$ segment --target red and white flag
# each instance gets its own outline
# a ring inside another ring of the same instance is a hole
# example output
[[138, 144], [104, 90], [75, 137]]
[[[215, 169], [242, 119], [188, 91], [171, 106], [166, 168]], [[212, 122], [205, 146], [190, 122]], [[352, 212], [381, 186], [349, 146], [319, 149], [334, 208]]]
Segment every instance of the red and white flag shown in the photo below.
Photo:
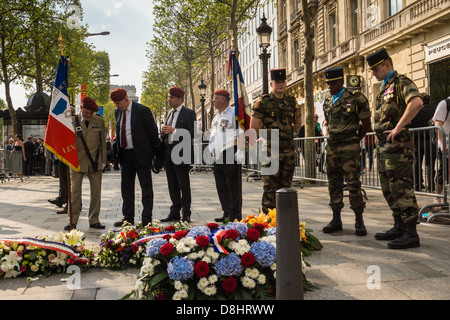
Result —
[[76, 140], [75, 129], [72, 120], [72, 113], [67, 91], [68, 79], [68, 61], [66, 57], [61, 56], [56, 74], [52, 95], [49, 115], [44, 143], [44, 147], [51, 151], [58, 159], [77, 172], [80, 169], [76, 144]]

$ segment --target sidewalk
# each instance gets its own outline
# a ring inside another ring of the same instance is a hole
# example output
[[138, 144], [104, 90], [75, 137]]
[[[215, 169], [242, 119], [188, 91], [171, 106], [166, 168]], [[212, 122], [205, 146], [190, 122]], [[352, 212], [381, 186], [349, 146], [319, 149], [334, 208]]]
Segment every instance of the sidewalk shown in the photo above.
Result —
[[[392, 228], [393, 221], [380, 190], [366, 189], [368, 198], [364, 217], [368, 235], [363, 237], [354, 236], [354, 218], [346, 196], [343, 214], [344, 231], [334, 234], [325, 234], [320, 230], [331, 220], [331, 212], [328, 206], [327, 186], [322, 184], [297, 187], [300, 221], [306, 221], [306, 225], [325, 247], [305, 259], [312, 266], [307, 268], [306, 277], [320, 288], [304, 294], [306, 300], [401, 300], [450, 299], [450, 225], [423, 223], [417, 225], [422, 247], [399, 251], [388, 249], [385, 242], [374, 240], [374, 233]], [[23, 180], [13, 180], [0, 184], [0, 237], [29, 237], [59, 233], [68, 222], [66, 215], [57, 215], [58, 208], [46, 200], [57, 197], [59, 180], [52, 177], [44, 176], [32, 176]], [[27, 284], [26, 278], [0, 280], [0, 300], [98, 300], [117, 299], [132, 291], [139, 269], [116, 271], [103, 269], [91, 269], [81, 272], [81, 290], [69, 290], [63, 279], [69, 274], [55, 274]], [[106, 230], [89, 229], [86, 212], [89, 205], [89, 180], [84, 178], [83, 209], [77, 228], [86, 233], [86, 243], [89, 247], [98, 245], [100, 237], [121, 218], [120, 171], [110, 171], [103, 174], [101, 222], [106, 225]], [[199, 172], [191, 175], [192, 199], [192, 225], [203, 225], [222, 215], [212, 173]], [[160, 219], [167, 216], [170, 203], [165, 172], [152, 176], [155, 196], [153, 219]], [[248, 182], [243, 176], [243, 217], [259, 211], [262, 192], [262, 181]], [[141, 211], [140, 188], [137, 181], [136, 194], [137, 213]], [[419, 206], [430, 203], [430, 198], [418, 197]], [[376, 286], [374, 279], [379, 279], [380, 287]]]

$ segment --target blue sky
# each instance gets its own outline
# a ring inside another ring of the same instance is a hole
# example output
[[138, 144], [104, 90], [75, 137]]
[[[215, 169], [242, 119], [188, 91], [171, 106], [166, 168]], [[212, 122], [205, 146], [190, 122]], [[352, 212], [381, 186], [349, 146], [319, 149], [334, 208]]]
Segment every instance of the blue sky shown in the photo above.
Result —
[[[109, 53], [111, 65], [111, 74], [119, 74], [119, 77], [111, 77], [111, 83], [119, 85], [135, 85], [137, 90], [137, 95], [140, 100], [142, 87], [142, 75], [148, 66], [148, 61], [146, 57], [147, 42], [151, 40], [152, 36], [153, 17], [152, 14], [152, 2], [147, 0], [81, 0], [84, 14], [81, 23], [88, 26], [89, 33], [96, 33], [104, 31], [109, 31], [111, 35], [105, 36], [98, 36], [88, 37], [86, 40], [94, 45], [96, 50], [103, 50]], [[24, 90], [18, 86], [13, 86], [12, 91], [13, 106], [16, 108], [25, 106], [27, 101]], [[5, 99], [5, 93], [4, 86], [0, 84], [0, 98]]]

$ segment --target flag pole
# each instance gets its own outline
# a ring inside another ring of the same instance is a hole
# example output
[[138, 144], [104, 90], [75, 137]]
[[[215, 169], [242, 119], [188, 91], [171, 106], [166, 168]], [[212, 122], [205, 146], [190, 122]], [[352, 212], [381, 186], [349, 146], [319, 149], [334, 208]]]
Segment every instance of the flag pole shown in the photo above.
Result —
[[[67, 204], [69, 219], [69, 229], [72, 230], [73, 228], [72, 219], [72, 215], [71, 194], [71, 184], [70, 173], [70, 169], [68, 165], [66, 165], [67, 186]], [[63, 40], [61, 32], [61, 28], [60, 31], [59, 38], [58, 38], [60, 50], [61, 57], [65, 56], [64, 55], [63, 48]], [[60, 161], [64, 160], [62, 158]]]

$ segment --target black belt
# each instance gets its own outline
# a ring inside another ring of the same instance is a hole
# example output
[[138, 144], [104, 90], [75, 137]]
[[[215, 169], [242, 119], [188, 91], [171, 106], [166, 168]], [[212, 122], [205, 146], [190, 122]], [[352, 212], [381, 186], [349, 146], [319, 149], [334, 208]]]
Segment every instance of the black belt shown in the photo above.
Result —
[[135, 150], [133, 149], [127, 149], [120, 147], [120, 149], [124, 152], [132, 152]]

